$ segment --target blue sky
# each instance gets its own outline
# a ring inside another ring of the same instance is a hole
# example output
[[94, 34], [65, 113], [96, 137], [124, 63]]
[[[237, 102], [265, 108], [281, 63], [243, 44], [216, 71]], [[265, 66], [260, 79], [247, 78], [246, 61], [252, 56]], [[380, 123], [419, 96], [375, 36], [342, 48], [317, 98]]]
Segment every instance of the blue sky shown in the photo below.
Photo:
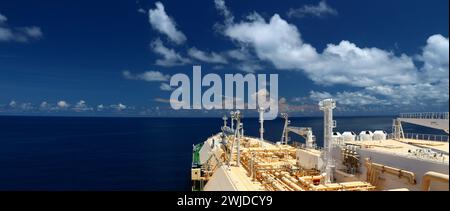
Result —
[[382, 114], [412, 111], [448, 111], [448, 73], [449, 69], [448, 46], [448, 0], [420, 1], [366, 1], [348, 0], [326, 1], [270, 1], [266, 0], [230, 1], [143, 1], [37, 1], [17, 0], [0, 2], [0, 114], [43, 115], [88, 115], [177, 116], [218, 115], [213, 112], [195, 111], [173, 112], [167, 102], [171, 92], [166, 90], [167, 76], [182, 72], [190, 75], [194, 64], [202, 65], [203, 73], [279, 73], [279, 90], [280, 102], [287, 111], [299, 115], [313, 115], [318, 113], [316, 105], [318, 100], [328, 97], [336, 98], [340, 114]]

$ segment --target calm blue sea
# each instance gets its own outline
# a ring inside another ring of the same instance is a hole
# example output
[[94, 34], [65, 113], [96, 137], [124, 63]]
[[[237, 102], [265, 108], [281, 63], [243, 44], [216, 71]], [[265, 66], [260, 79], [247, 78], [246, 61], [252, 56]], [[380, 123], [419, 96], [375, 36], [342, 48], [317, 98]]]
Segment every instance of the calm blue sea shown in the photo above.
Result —
[[[9, 117], [0, 117], [0, 190], [157, 190], [190, 190], [190, 169], [192, 154], [192, 145], [203, 141], [212, 134], [218, 132], [223, 122], [220, 118], [104, 118], [82, 117]], [[391, 130], [392, 117], [337, 117], [337, 131], [351, 130], [357, 132], [364, 130]], [[311, 118], [291, 118], [291, 125], [297, 126], [312, 127], [320, 146], [322, 142], [322, 117]], [[279, 142], [283, 125], [283, 120], [265, 121], [266, 139]], [[257, 137], [259, 124], [256, 118], [244, 119], [245, 134]], [[404, 128], [405, 132], [412, 131], [426, 133], [441, 133], [438, 131], [409, 125]], [[292, 135], [293, 140], [303, 141], [300, 137]]]

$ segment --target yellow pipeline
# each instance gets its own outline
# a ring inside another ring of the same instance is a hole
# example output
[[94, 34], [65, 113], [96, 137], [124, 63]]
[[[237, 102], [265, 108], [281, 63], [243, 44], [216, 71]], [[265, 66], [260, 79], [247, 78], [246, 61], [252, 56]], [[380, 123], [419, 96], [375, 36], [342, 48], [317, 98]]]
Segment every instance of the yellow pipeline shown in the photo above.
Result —
[[413, 172], [400, 169], [389, 166], [381, 165], [383, 164], [374, 163], [370, 162], [370, 160], [366, 158], [366, 162], [365, 162], [367, 169], [368, 175], [368, 179], [373, 180], [371, 181], [376, 180], [376, 178], [372, 178], [370, 177], [374, 176], [374, 172], [371, 170], [377, 170], [383, 173], [385, 172], [388, 173], [399, 176], [400, 177], [406, 177], [409, 181], [412, 184], [416, 184], [415, 174]]
[[425, 191], [429, 191], [429, 190], [431, 183], [432, 182], [436, 182], [449, 183], [449, 175], [444, 174], [430, 171], [423, 176], [422, 186], [422, 190]]

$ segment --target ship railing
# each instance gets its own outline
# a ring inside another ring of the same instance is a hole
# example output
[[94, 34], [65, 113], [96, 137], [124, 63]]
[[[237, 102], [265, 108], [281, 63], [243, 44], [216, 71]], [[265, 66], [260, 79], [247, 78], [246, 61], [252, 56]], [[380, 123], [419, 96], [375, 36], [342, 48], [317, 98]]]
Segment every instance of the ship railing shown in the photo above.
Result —
[[387, 133], [386, 139], [395, 139], [396, 137], [394, 133], [389, 133], [388, 135]]
[[320, 151], [323, 151], [324, 148], [316, 145], [315, 143], [312, 147], [307, 147], [306, 144], [302, 143], [295, 146], [299, 149], [312, 149]]
[[[447, 135], [426, 134], [415, 133], [404, 133], [404, 138], [407, 139], [429, 141], [448, 142], [449, 142], [449, 136]], [[393, 138], [394, 137], [393, 134], [389, 134], [388, 136], [389, 138]]]
[[419, 112], [415, 113], [401, 113], [399, 114], [399, 118], [404, 118], [423, 119], [449, 119], [449, 112]]
[[[432, 141], [445, 142], [449, 142], [449, 136], [447, 135], [428, 134], [412, 133], [404, 133], [404, 138], [407, 139], [417, 140], [426, 141]], [[395, 135], [392, 133], [388, 134], [387, 135], [387, 139], [395, 139]]]
[[[309, 148], [305, 146], [307, 145], [306, 144], [302, 143], [298, 144], [293, 146], [300, 149], [304, 149]], [[323, 151], [323, 147], [317, 146], [315, 143], [311, 148], [310, 146], [309, 149], [313, 149], [321, 151], [322, 149]], [[275, 144], [278, 142], [274, 142], [270, 141], [264, 139], [264, 140], [261, 141], [268, 144]], [[251, 136], [245, 135], [245, 137], [260, 140], [260, 138], [258, 137]], [[299, 143], [297, 142], [296, 142], [294, 143]]]

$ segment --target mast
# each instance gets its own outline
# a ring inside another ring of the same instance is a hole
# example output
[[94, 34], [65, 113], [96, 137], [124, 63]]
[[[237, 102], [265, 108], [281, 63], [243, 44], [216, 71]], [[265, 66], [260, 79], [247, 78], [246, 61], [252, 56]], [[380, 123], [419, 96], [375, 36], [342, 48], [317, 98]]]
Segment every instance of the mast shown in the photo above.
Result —
[[224, 128], [228, 127], [227, 126], [227, 119], [228, 119], [226, 115], [225, 114], [222, 118], [224, 122]]
[[264, 115], [265, 109], [261, 107], [257, 110], [259, 111], [259, 115], [260, 129], [259, 128], [260, 136], [260, 140], [263, 141], [264, 139]]
[[236, 141], [237, 147], [237, 155], [236, 166], [240, 167], [240, 137], [241, 139], [240, 131], [242, 126], [241, 121], [241, 114], [239, 110], [238, 109], [235, 113], [235, 116], [237, 124], [235, 139], [237, 139], [237, 143]]
[[324, 113], [324, 147], [325, 171], [326, 175], [325, 179], [325, 183], [329, 183], [332, 182], [333, 178], [333, 174], [332, 169], [334, 167], [332, 155], [332, 137], [333, 129], [336, 125], [334, 120], [333, 119], [333, 110], [336, 106], [336, 104], [334, 100], [330, 99], [326, 99], [319, 102], [320, 111], [321, 109]]

